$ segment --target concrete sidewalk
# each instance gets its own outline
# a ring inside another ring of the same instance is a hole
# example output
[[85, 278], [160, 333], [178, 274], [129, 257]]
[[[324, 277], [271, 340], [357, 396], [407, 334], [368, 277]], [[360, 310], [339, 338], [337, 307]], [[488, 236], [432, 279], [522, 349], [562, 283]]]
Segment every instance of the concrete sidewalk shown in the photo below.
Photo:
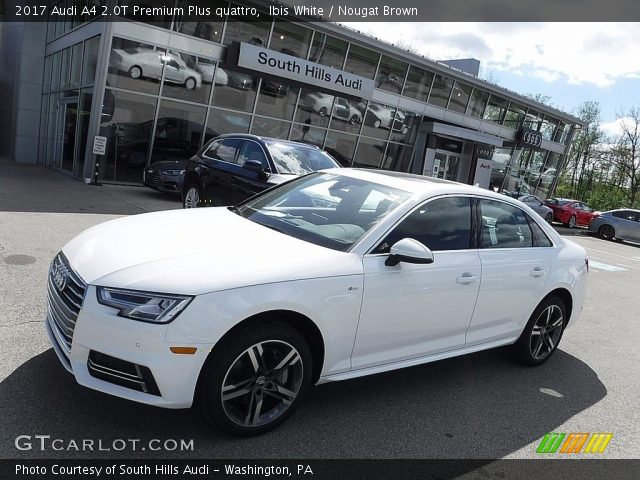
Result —
[[181, 199], [176, 195], [162, 194], [146, 187], [138, 186], [108, 185], [99, 186], [89, 185], [46, 167], [35, 165], [19, 164], [0, 158], [0, 212], [87, 213], [125, 215], [172, 209], [182, 208]]

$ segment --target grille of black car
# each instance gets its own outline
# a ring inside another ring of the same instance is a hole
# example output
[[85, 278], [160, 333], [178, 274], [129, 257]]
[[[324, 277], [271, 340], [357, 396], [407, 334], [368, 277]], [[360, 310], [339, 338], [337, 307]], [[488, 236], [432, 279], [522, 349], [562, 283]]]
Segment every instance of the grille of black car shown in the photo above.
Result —
[[161, 182], [161, 176], [159, 171], [157, 170], [148, 170], [145, 176], [145, 180], [147, 184], [156, 186], [160, 184]]
[[81, 310], [86, 289], [86, 284], [78, 274], [73, 271], [64, 255], [60, 252], [52, 261], [49, 271], [47, 286], [48, 292], [48, 305], [47, 320], [57, 344], [68, 359], [70, 354], [73, 335], [78, 315]]

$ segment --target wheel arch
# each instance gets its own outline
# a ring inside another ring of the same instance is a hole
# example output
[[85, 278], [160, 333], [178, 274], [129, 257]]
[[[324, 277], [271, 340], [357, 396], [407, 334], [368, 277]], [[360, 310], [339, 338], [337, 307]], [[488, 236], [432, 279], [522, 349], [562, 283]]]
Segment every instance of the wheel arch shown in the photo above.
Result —
[[551, 296], [555, 296], [559, 297], [562, 301], [564, 303], [567, 317], [567, 325], [571, 318], [573, 310], [573, 297], [571, 293], [567, 288], [563, 287], [558, 287], [548, 293], [538, 304]]
[[[218, 346], [241, 330], [250, 325], [261, 324], [277, 321], [283, 322], [295, 329], [304, 337], [308, 344], [312, 354], [313, 364], [312, 384], [315, 384], [319, 378], [323, 368], [325, 353], [325, 343], [321, 332], [316, 323], [307, 316], [299, 312], [285, 309], [276, 309], [262, 312], [249, 316], [232, 327], [218, 340], [207, 357], [206, 363], [212, 356]], [[199, 374], [198, 385], [200, 384], [203, 368]]]

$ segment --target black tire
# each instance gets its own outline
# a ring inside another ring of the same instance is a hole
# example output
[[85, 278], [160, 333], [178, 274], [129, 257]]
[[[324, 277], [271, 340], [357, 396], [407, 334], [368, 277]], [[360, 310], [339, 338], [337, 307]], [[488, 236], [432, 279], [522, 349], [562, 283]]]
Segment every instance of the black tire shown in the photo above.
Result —
[[[191, 183], [184, 189], [183, 204], [183, 209], [193, 208], [197, 208], [203, 206], [203, 197], [202, 192], [199, 186], [195, 183]], [[197, 201], [195, 201], [195, 198], [191, 197], [191, 192], [189, 192], [193, 189], [197, 195]]]
[[548, 222], [546, 223], [552, 224], [553, 220], [553, 215], [552, 213], [548, 213], [545, 218], [545, 220]]
[[577, 220], [575, 215], [572, 215], [569, 219], [569, 221], [564, 225], [567, 226], [569, 228], [576, 228], [577, 224]]
[[376, 119], [373, 123], [374, 128], [380, 128], [381, 126], [381, 121], [378, 119]]
[[[204, 365], [199, 384], [198, 401], [205, 418], [214, 426], [232, 435], [247, 437], [263, 434], [275, 428], [292, 415], [310, 386], [313, 369], [311, 350], [303, 336], [288, 324], [276, 321], [269, 322], [242, 328], [215, 348]], [[277, 372], [273, 373], [282, 362], [287, 362]], [[223, 401], [223, 387], [227, 392], [227, 399]], [[258, 349], [259, 344], [263, 350], [261, 354]], [[243, 380], [248, 372], [249, 378]]]
[[606, 224], [601, 226], [598, 230], [598, 234], [602, 239], [609, 240], [613, 240], [615, 237], [615, 228], [610, 225]]
[[192, 90], [196, 88], [197, 84], [197, 80], [193, 77], [190, 77], [186, 79], [184, 85], [186, 90]]
[[138, 79], [142, 77], [142, 70], [139, 66], [135, 65], [129, 69], [129, 73], [130, 77], [134, 79]]
[[352, 125], [356, 125], [360, 123], [359, 121], [359, 117], [356, 115], [352, 115], [349, 121], [349, 123]]
[[327, 115], [328, 111], [326, 107], [322, 107], [318, 112], [321, 117], [325, 117]]
[[[512, 346], [512, 350], [516, 358], [523, 364], [527, 366], [537, 366], [547, 361], [553, 355], [559, 344], [568, 320], [564, 303], [560, 298], [554, 295], [550, 295], [543, 300], [536, 308], [530, 318], [520, 337]], [[548, 309], [552, 309], [551, 324], [542, 328], [535, 328], [541, 334], [533, 334], [534, 327], [540, 327], [541, 322], [544, 323], [547, 321], [547, 313]], [[546, 332], [551, 336], [547, 339], [551, 342], [540, 340], [543, 344], [538, 351], [538, 339], [544, 339], [547, 337]], [[553, 325], [560, 319], [560, 324], [552, 329]]]

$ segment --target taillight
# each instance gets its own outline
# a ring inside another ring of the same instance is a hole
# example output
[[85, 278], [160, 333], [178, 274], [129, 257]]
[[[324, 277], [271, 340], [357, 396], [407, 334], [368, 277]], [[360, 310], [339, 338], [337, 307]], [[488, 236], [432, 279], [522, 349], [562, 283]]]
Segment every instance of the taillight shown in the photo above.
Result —
[[590, 259], [586, 258], [583, 260], [585, 261], [585, 265], [587, 273], [589, 273], [589, 260]]

